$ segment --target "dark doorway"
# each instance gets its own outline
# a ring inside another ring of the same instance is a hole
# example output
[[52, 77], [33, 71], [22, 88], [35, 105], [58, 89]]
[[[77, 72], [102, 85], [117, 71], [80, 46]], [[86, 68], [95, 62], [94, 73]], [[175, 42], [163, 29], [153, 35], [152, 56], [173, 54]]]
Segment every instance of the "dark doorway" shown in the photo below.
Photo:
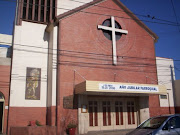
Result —
[[4, 104], [4, 102], [0, 102], [0, 133], [2, 133], [2, 129], [3, 121], [3, 114], [4, 108], [3, 110], [4, 106], [3, 108]]

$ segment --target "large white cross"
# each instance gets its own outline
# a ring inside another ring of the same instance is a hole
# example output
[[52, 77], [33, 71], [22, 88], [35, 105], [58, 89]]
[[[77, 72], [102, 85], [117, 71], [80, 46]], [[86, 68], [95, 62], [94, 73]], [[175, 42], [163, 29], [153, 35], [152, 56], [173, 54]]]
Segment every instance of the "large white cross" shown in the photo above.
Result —
[[102, 26], [104, 25], [98, 25], [98, 29], [102, 29], [110, 31], [112, 31], [112, 38], [113, 52], [113, 64], [116, 65], [117, 65], [117, 61], [116, 46], [116, 37], [115, 32], [123, 33], [124, 34], [128, 34], [128, 31], [126, 30], [119, 29], [115, 28], [115, 21], [114, 16], [111, 16], [111, 26], [113, 27]]

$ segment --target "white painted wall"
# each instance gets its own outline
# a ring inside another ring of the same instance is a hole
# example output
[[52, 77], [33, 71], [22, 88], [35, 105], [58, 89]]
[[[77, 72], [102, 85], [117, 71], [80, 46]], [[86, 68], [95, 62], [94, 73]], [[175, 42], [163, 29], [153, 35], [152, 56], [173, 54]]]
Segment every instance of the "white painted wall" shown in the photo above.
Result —
[[57, 7], [57, 15], [59, 15], [70, 10], [78, 7], [85, 4], [90, 2], [94, 0], [80, 0], [76, 1], [70, 0], [58, 0], [57, 5], [58, 9]]
[[139, 111], [140, 115], [139, 113], [140, 121], [139, 120], [140, 123], [139, 124], [146, 120], [150, 117], [149, 110], [149, 97], [139, 97]]
[[8, 49], [7, 47], [0, 47], [0, 57], [6, 58]]
[[56, 89], [57, 84], [56, 80], [57, 82], [57, 46], [58, 32], [58, 27], [57, 26], [55, 27], [54, 28], [53, 34], [54, 32], [53, 37], [53, 61], [52, 59], [53, 63], [52, 66], [53, 64], [52, 77], [52, 106], [56, 106], [56, 91], [57, 87]]
[[[0, 34], [0, 45], [8, 45], [9, 47], [12, 46], [12, 35]], [[0, 47], [0, 57], [6, 58], [7, 57], [7, 53], [8, 49], [7, 47]]]
[[[46, 101], [47, 91], [47, 71], [48, 43], [48, 33], [45, 32], [46, 25], [39, 24], [35, 23], [26, 22], [22, 21], [22, 26], [15, 26], [14, 33], [14, 38], [12, 66], [12, 73], [10, 91], [10, 106], [15, 107], [13, 106], [20, 107], [46, 107], [47, 103]], [[41, 77], [40, 100], [25, 100], [26, 79], [26, 68], [28, 67], [41, 68]], [[29, 47], [31, 46], [36, 46], [34, 47]]]
[[0, 44], [7, 45], [11, 46], [12, 44], [12, 35], [0, 34]]
[[[46, 25], [28, 22], [22, 21], [22, 26], [15, 26], [14, 31], [13, 55], [12, 66], [12, 74], [10, 90], [10, 106], [23, 107], [37, 107], [56, 106], [56, 76], [57, 68], [56, 70], [57, 56], [57, 41], [58, 27], [54, 27], [50, 33], [45, 32]], [[41, 68], [41, 83], [40, 100], [25, 100], [26, 78], [26, 71], [27, 67]], [[57, 15], [61, 14], [72, 9], [80, 6], [93, 0], [85, 0], [87, 1], [79, 0], [82, 2], [77, 2], [70, 0], [58, 0], [57, 5], [58, 9], [57, 10]], [[52, 45], [53, 49], [52, 53], [53, 53], [52, 59], [48, 59], [48, 44]], [[51, 67], [52, 72], [48, 72], [48, 69]], [[47, 77], [52, 79], [47, 82]], [[36, 46], [34, 47], [28, 47], [30, 46]], [[50, 64], [49, 61], [50, 60]]]
[[58, 28], [57, 26], [55, 27], [50, 31], [49, 36], [50, 37], [49, 40], [49, 49], [48, 66], [48, 98], [47, 96], [48, 102], [47, 100], [48, 105], [46, 106], [56, 106], [56, 81], [57, 75], [56, 77], [57, 71], [57, 40], [58, 32]]
[[[156, 57], [157, 68], [158, 82], [159, 85], [165, 85], [167, 89], [168, 94], [167, 95], [167, 99], [160, 99], [160, 106], [163, 107], [169, 107], [169, 103], [170, 103], [170, 107], [174, 107], [174, 100], [173, 89], [172, 84], [171, 71], [170, 64], [173, 67], [174, 67], [174, 65], [173, 59], [164, 58], [158, 57]], [[173, 75], [174, 81], [175, 79], [175, 75], [174, 68], [173, 69], [172, 67]], [[169, 97], [169, 102], [168, 99], [168, 95]]]

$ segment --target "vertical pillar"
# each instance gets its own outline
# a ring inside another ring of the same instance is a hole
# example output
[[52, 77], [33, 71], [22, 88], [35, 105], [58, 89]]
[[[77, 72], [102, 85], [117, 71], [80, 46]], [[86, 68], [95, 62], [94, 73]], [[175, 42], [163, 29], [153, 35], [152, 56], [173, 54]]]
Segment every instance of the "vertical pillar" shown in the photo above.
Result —
[[88, 124], [89, 124], [88, 120], [89, 122], [88, 117], [88, 112], [84, 113], [81, 112], [82, 108], [82, 105], [86, 105], [87, 107], [88, 104], [87, 95], [78, 95], [78, 134], [86, 134], [88, 131]]

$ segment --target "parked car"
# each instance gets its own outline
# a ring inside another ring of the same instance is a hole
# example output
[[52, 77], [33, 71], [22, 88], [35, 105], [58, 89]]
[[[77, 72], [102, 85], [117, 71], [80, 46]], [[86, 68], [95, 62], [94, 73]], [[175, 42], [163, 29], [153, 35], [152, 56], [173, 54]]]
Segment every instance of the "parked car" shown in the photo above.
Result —
[[175, 114], [173, 115], [164, 115], [150, 118], [141, 124], [134, 130], [127, 134], [125, 135], [180, 135], [180, 114]]

